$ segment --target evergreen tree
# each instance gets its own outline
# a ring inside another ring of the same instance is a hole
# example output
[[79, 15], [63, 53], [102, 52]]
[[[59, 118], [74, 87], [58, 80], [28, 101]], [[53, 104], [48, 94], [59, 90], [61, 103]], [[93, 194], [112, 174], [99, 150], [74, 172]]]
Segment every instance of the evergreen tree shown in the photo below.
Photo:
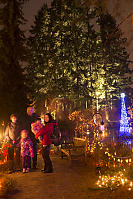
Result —
[[1, 25], [0, 34], [0, 70], [1, 74], [0, 83], [0, 119], [8, 120], [9, 114], [14, 113], [14, 112], [19, 114], [19, 113], [23, 112], [27, 102], [26, 92], [25, 77], [23, 73], [24, 73], [24, 69], [22, 69], [22, 62], [26, 60], [25, 57], [26, 53], [24, 32], [21, 30], [20, 26], [24, 24], [25, 22], [22, 11], [23, 5], [25, 1], [23, 0], [0, 0], [0, 27]]
[[[34, 25], [31, 29], [31, 36], [29, 39], [29, 46], [31, 54], [30, 56], [29, 73], [28, 71], [31, 89], [36, 101], [40, 93], [41, 94], [56, 97], [67, 97], [73, 100], [77, 106], [85, 105], [87, 100], [90, 104], [95, 103], [100, 99], [100, 103], [104, 103], [106, 104], [110, 103], [110, 96], [114, 97], [118, 97], [119, 92], [124, 89], [124, 85], [130, 83], [130, 79], [126, 79], [124, 75], [130, 72], [127, 62], [128, 58], [128, 55], [124, 47], [126, 41], [122, 37], [120, 30], [117, 30], [112, 40], [108, 40], [108, 36], [117, 27], [114, 18], [108, 14], [101, 14], [98, 9], [96, 18], [96, 11], [87, 7], [86, 12], [83, 6], [79, 6], [75, 1], [67, 0], [54, 0], [50, 9], [45, 4], [42, 8], [35, 19]], [[92, 23], [92, 19], [97, 20], [98, 17], [98, 29], [94, 30]], [[84, 10], [85, 14], [83, 15]]]
[[47, 93], [51, 83], [49, 80], [51, 78], [52, 80], [52, 73], [50, 59], [50, 53], [52, 49], [50, 49], [51, 33], [49, 29], [50, 27], [50, 12], [46, 4], [44, 4], [44, 5], [38, 13], [38, 14], [35, 18], [34, 24], [35, 24], [31, 29], [31, 36], [28, 41], [29, 51], [29, 65], [27, 68], [29, 84], [30, 96], [34, 101], [38, 95], [39, 98], [41, 92], [42, 93]]
[[131, 78], [125, 75], [132, 73], [131, 72], [129, 68], [128, 61], [129, 56], [125, 48], [126, 43], [126, 39], [122, 37], [122, 33], [120, 29], [117, 26], [115, 19], [110, 14], [106, 13], [107, 14], [100, 14], [98, 19], [98, 23], [100, 27], [99, 36], [98, 35], [99, 46], [98, 51], [97, 49], [99, 59], [98, 68], [98, 84], [100, 84], [101, 90], [99, 93], [99, 97], [102, 90], [103, 92], [104, 97], [105, 101], [105, 105], [109, 103], [111, 98], [117, 98], [120, 96], [120, 92], [124, 91], [125, 89], [126, 88], [130, 86], [131, 82]]
[[[43, 90], [48, 93], [57, 96], [68, 97], [79, 103], [79, 100], [91, 98], [92, 86], [89, 81], [90, 71], [89, 63], [91, 62], [91, 58], [88, 54], [92, 54], [92, 49], [96, 40], [96, 35], [91, 25], [89, 24], [90, 20], [94, 14], [89, 11], [83, 21], [79, 23], [73, 23], [77, 18], [81, 16], [83, 9], [77, 7], [73, 1], [67, 0], [63, 1], [57, 0], [53, 1], [51, 9], [44, 5], [35, 20], [35, 26], [31, 29], [32, 36], [29, 40], [30, 50], [32, 53], [32, 59], [30, 63], [29, 69], [32, 73], [33, 77], [32, 82], [36, 82], [36, 87], [39, 92]], [[41, 87], [37, 87], [38, 84]]]

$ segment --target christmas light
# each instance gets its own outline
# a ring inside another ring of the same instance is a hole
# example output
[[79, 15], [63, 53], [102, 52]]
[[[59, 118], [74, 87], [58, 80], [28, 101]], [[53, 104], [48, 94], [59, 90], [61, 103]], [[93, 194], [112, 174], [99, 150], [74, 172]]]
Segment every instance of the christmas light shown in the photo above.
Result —
[[121, 95], [121, 113], [120, 128], [120, 136], [127, 136], [125, 137], [130, 136], [131, 136], [130, 132], [130, 128], [128, 120], [126, 108], [125, 101], [125, 95], [123, 92]]
[[[98, 181], [97, 179], [96, 185], [100, 188], [107, 188], [111, 190], [115, 189], [121, 186], [126, 186], [129, 191], [131, 191], [133, 188], [133, 182], [129, 180], [126, 178], [125, 177], [123, 172], [119, 171], [116, 175], [110, 176], [112, 175], [103, 175], [101, 176], [100, 174]], [[125, 173], [125, 170], [124, 171]]]

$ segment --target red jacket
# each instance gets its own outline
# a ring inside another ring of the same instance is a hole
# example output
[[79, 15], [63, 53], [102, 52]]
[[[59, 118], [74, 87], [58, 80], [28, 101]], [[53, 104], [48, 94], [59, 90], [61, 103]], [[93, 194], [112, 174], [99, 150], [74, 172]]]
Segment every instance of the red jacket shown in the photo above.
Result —
[[56, 123], [47, 123], [49, 124], [45, 124], [47, 125], [43, 127], [35, 136], [35, 137], [37, 140], [39, 136], [43, 136], [42, 145], [48, 145], [52, 144], [52, 142], [50, 138], [50, 137], [53, 132], [55, 124], [56, 125], [58, 124]]

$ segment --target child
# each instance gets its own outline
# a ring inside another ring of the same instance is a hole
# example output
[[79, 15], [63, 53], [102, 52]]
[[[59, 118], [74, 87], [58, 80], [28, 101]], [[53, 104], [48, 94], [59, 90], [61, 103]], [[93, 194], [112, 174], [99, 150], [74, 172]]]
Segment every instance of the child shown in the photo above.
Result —
[[[28, 135], [28, 131], [26, 130], [22, 130], [21, 133], [21, 139], [19, 144], [21, 148], [22, 163], [23, 169], [23, 173], [29, 172], [29, 170], [31, 166], [31, 156], [32, 158], [34, 157], [33, 148], [33, 144], [29, 136]], [[27, 168], [26, 170], [26, 166], [27, 164]]]
[[[39, 131], [40, 133], [40, 130], [44, 127], [41, 123], [41, 121], [42, 120], [38, 119], [36, 121], [31, 124], [31, 130], [34, 134], [35, 136]], [[42, 142], [42, 136], [39, 136], [39, 141]]]

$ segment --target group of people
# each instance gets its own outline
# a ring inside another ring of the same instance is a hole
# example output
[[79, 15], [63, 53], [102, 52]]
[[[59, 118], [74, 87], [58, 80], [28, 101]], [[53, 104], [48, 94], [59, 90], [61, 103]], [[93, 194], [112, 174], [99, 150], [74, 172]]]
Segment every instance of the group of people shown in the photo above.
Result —
[[[58, 124], [52, 118], [52, 117], [49, 113], [45, 114], [44, 119], [44, 124], [41, 123], [41, 120], [34, 111], [33, 107], [28, 107], [26, 116], [20, 120], [18, 120], [17, 115], [13, 114], [10, 117], [10, 122], [7, 126], [5, 132], [5, 138], [9, 145], [8, 152], [8, 159], [9, 173], [12, 173], [16, 170], [14, 169], [19, 170], [23, 169], [23, 173], [29, 172], [31, 168], [31, 165], [34, 165], [32, 169], [37, 169], [37, 143], [40, 142], [42, 146], [42, 155], [44, 162], [44, 167], [41, 171], [45, 173], [52, 173], [53, 171], [53, 167], [52, 162], [50, 158], [50, 146], [52, 143], [51, 136], [53, 132], [54, 128]], [[21, 160], [21, 156], [22, 158], [22, 167], [20, 164]], [[33, 163], [31, 164], [31, 158]]]

